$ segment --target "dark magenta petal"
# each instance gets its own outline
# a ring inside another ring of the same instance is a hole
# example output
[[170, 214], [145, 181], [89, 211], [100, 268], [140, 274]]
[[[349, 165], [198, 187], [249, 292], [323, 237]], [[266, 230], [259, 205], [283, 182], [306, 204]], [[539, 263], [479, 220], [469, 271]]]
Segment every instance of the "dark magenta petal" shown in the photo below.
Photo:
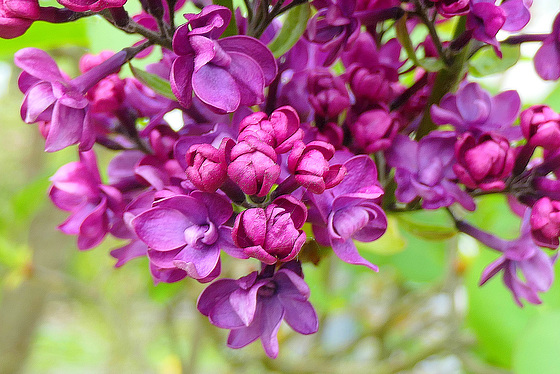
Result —
[[259, 104], [264, 100], [264, 92], [265, 82], [263, 72], [255, 60], [245, 54], [236, 52], [228, 52], [231, 58], [231, 62], [227, 69], [228, 72], [235, 81], [240, 95], [240, 105], [249, 106]]
[[172, 90], [181, 105], [185, 107], [190, 107], [192, 100], [192, 76], [194, 69], [194, 61], [192, 57], [188, 56], [178, 56], [173, 63], [170, 78], [170, 82]]
[[241, 94], [237, 82], [228, 71], [220, 67], [215, 66], [210, 63], [201, 67], [199, 71], [193, 74], [192, 79], [192, 88], [196, 96], [204, 103], [222, 112], [233, 112], [239, 107], [241, 100]]
[[185, 245], [186, 241], [184, 233], [187, 228], [191, 226], [191, 222], [180, 212], [174, 209], [164, 208], [153, 208], [137, 216], [132, 222], [134, 229], [140, 239], [146, 243], [151, 248], [162, 251], [171, 250]]

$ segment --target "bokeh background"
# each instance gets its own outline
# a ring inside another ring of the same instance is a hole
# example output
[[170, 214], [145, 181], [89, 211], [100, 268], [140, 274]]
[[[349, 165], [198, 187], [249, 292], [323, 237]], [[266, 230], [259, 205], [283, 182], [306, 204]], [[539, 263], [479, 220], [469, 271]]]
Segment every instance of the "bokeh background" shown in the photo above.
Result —
[[[62, 165], [77, 158], [75, 146], [52, 155], [43, 152], [43, 141], [35, 125], [24, 125], [18, 115], [22, 97], [17, 88], [18, 71], [10, 61], [14, 52], [29, 45], [47, 50], [72, 77], [78, 73], [77, 64], [80, 55], [125, 47], [139, 39], [113, 30], [103, 19], [91, 18], [64, 25], [34, 24], [24, 37], [0, 42], [0, 374], [9, 373], [347, 373], [484, 373], [557, 374], [560, 369], [560, 281], [544, 296], [542, 305], [518, 308], [498, 277], [481, 288], [477, 285], [482, 269], [498, 255], [465, 236], [457, 235], [444, 211], [390, 216], [390, 231], [376, 243], [359, 245], [365, 258], [380, 265], [380, 273], [345, 264], [332, 256], [325, 257], [317, 266], [306, 262], [304, 272], [312, 291], [311, 300], [320, 316], [320, 331], [312, 336], [299, 336], [284, 325], [279, 332], [280, 356], [276, 361], [265, 357], [259, 342], [237, 351], [226, 348], [226, 332], [214, 327], [196, 309], [196, 299], [204, 287], [192, 280], [153, 286], [146, 259], [136, 259], [118, 270], [108, 253], [120, 243], [109, 239], [92, 251], [77, 251], [74, 237], [66, 237], [54, 228], [65, 219], [65, 213], [57, 211], [48, 200], [49, 177]], [[543, 83], [534, 72], [531, 59], [539, 45], [522, 46], [518, 64], [504, 73], [492, 73], [506, 65], [486, 56], [480, 56], [475, 79], [492, 92], [517, 88], [525, 106], [544, 102], [560, 112], [560, 87], [555, 83]], [[508, 211], [504, 197], [488, 196], [479, 199], [477, 212], [467, 217], [470, 221], [507, 239], [517, 236], [520, 221]], [[533, 19], [525, 31], [547, 34], [560, 6], [542, 0], [532, 5]], [[224, 258], [227, 277], [238, 277], [258, 268], [258, 263]], [[111, 151], [99, 150], [101, 170], [112, 157]], [[505, 55], [515, 60], [515, 53]]]

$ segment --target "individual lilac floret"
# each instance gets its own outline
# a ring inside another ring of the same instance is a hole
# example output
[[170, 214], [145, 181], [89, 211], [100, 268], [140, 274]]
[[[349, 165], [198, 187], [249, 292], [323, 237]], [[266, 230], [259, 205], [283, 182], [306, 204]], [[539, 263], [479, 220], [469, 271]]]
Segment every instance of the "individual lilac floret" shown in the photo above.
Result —
[[495, 0], [471, 0], [470, 5], [470, 11], [467, 16], [466, 28], [473, 31], [473, 38], [492, 45], [500, 58], [501, 54], [499, 48], [499, 44], [496, 38], [497, 33], [501, 30], [512, 31], [519, 31], [529, 22], [530, 18], [529, 7], [533, 1], [521, 0], [511, 0], [502, 2], [499, 6], [495, 5]]
[[301, 230], [307, 218], [307, 209], [305, 205], [294, 197], [289, 195], [285, 195], [275, 199], [272, 203], [265, 208], [252, 208], [244, 211], [236, 217], [232, 233], [233, 241], [247, 256], [256, 258], [266, 264], [273, 264], [278, 261], [287, 262], [295, 258], [298, 254], [306, 240], [306, 234]]
[[136, 216], [132, 221], [132, 225], [139, 238], [149, 246], [148, 254], [151, 264], [161, 268], [176, 268], [184, 270], [188, 276], [201, 281], [210, 281], [219, 275], [220, 257], [220, 248], [236, 258], [247, 258], [231, 241], [231, 228], [224, 225], [233, 213], [231, 203], [221, 195], [195, 191], [189, 196], [179, 195], [159, 200], [154, 203], [154, 207]]
[[301, 186], [315, 194], [323, 193], [327, 189], [334, 187], [342, 181], [346, 174], [346, 169], [340, 164], [330, 166], [328, 161], [334, 156], [335, 150], [331, 144], [321, 141], [313, 141], [306, 145], [302, 142], [296, 143], [288, 157], [288, 171], [295, 176], [295, 181]]
[[504, 181], [512, 172], [515, 161], [515, 153], [508, 140], [498, 135], [490, 133], [484, 134], [477, 139], [471, 133], [466, 133], [457, 140], [455, 147], [455, 155], [457, 163], [453, 165], [453, 169], [462, 184], [471, 189], [479, 188], [486, 191], [493, 190], [503, 190], [506, 186]]
[[377, 169], [372, 159], [365, 155], [361, 155], [350, 158], [343, 165], [348, 173], [341, 183], [321, 194], [307, 194], [311, 204], [308, 221], [312, 223], [315, 238], [320, 245], [331, 246], [334, 252], [339, 258], [347, 263], [366, 266], [374, 271], [378, 271], [378, 267], [365, 259], [359, 254], [353, 240], [364, 242], [374, 241], [383, 235], [387, 227], [387, 219], [384, 212], [378, 204], [383, 191], [379, 186], [377, 179]]
[[352, 44], [358, 36], [360, 29], [360, 23], [357, 18], [353, 16], [356, 4], [356, 0], [342, 0], [336, 1], [332, 0], [327, 2], [327, 7], [320, 9], [308, 22], [306, 33], [306, 37], [310, 42], [321, 44], [321, 50], [328, 53], [324, 66], [330, 66], [338, 56], [347, 46]]
[[455, 94], [446, 94], [440, 102], [439, 106], [433, 105], [430, 109], [431, 116], [434, 123], [438, 125], [453, 125], [458, 133], [470, 132], [477, 137], [485, 132], [495, 132], [509, 139], [516, 138], [520, 135], [518, 128], [512, 126], [519, 113], [521, 106], [519, 94], [513, 90], [503, 92], [493, 97], [476, 83], [468, 83], [460, 88]]
[[215, 192], [225, 181], [227, 177], [227, 173], [228, 161], [226, 157], [233, 145], [233, 140], [228, 138], [224, 138], [218, 150], [209, 144], [198, 144], [191, 146], [186, 155], [187, 165], [186, 174], [195, 187], [206, 192]]
[[449, 206], [455, 202], [459, 202], [463, 207], [471, 211], [475, 209], [475, 205], [472, 199], [466, 192], [462, 191], [454, 181], [456, 177], [453, 171], [453, 165], [456, 161], [454, 155], [455, 134], [450, 132], [433, 132], [416, 142], [403, 135], [398, 135], [395, 139], [392, 146], [386, 153], [387, 162], [392, 167], [396, 168], [395, 179], [397, 186], [395, 194], [399, 201], [405, 203], [411, 202], [418, 197], [422, 197], [422, 208], [427, 209], [436, 209]]
[[127, 0], [57, 0], [60, 4], [71, 10], [78, 12], [82, 12], [89, 11], [98, 12], [108, 8], [114, 8], [123, 6]]
[[529, 220], [529, 214], [525, 214], [520, 231], [520, 235], [517, 239], [509, 241], [498, 238], [474, 227], [464, 222], [457, 222], [458, 229], [478, 240], [485, 245], [502, 253], [500, 257], [484, 270], [481, 277], [480, 285], [484, 284], [501, 271], [503, 271], [503, 281], [510, 290], [517, 304], [522, 307], [522, 298], [533, 304], [541, 304], [538, 292], [546, 292], [552, 284], [554, 277], [553, 260], [536, 245], [531, 238]]
[[22, 118], [27, 124], [42, 121], [50, 122], [45, 147], [46, 152], [54, 152], [79, 142], [81, 151], [90, 149], [95, 141], [95, 134], [88, 111], [88, 100], [85, 96], [86, 92], [106, 76], [116, 72], [127, 59], [127, 52], [123, 50], [101, 64], [72, 80], [67, 79], [59, 70], [54, 60], [43, 51], [35, 48], [26, 48], [16, 52], [14, 60], [16, 65], [23, 69], [18, 82], [20, 90], [26, 94], [21, 109]]
[[277, 162], [278, 156], [272, 147], [264, 142], [256, 138], [251, 136], [240, 142], [233, 147], [230, 154], [231, 162], [228, 167], [228, 175], [241, 189], [245, 194], [254, 195], [261, 197], [266, 196], [279, 177], [281, 169]]
[[389, 148], [399, 129], [400, 123], [394, 114], [390, 114], [386, 109], [381, 108], [367, 111], [363, 113], [353, 122], [348, 125], [353, 136], [354, 142], [358, 149], [368, 154]]
[[193, 93], [204, 103], [217, 112], [234, 112], [240, 106], [249, 106], [260, 104], [264, 99], [264, 87], [269, 85], [277, 75], [276, 62], [270, 50], [259, 40], [246, 36], [234, 36], [217, 39], [225, 30], [231, 19], [231, 11], [225, 7], [214, 5], [208, 5], [198, 14], [186, 14], [188, 23], [178, 28], [173, 38], [173, 50], [178, 56], [173, 64], [170, 77], [172, 89], [182, 106], [190, 107]]
[[52, 184], [49, 195], [54, 204], [60, 209], [71, 212], [69, 218], [58, 227], [65, 234], [78, 236], [77, 245], [80, 250], [90, 249], [99, 244], [111, 229], [115, 219], [121, 216], [124, 206], [121, 193], [116, 188], [102, 184], [93, 150], [80, 153], [80, 161], [70, 163], [61, 167], [51, 178]]
[[276, 358], [278, 354], [277, 332], [283, 319], [296, 332], [306, 335], [314, 333], [318, 330], [318, 321], [317, 314], [308, 300], [310, 293], [309, 288], [303, 279], [300, 265], [289, 263], [284, 265], [274, 274], [274, 267], [270, 266], [265, 267], [260, 273], [254, 272], [237, 280], [229, 279], [220, 279], [208, 286], [199, 297], [197, 307], [202, 314], [208, 317], [211, 323], [218, 327], [231, 330], [228, 339], [228, 347], [236, 349], [241, 348], [260, 338], [263, 347], [267, 355], [272, 358]]
[[34, 21], [39, 19], [40, 15], [40, 9], [38, 0], [0, 0], [0, 38], [9, 39], [23, 35], [27, 31]]
[[557, 150], [560, 146], [560, 115], [546, 105], [535, 105], [523, 111], [520, 116], [520, 125], [523, 136], [527, 139], [529, 144], [534, 147], [540, 146], [547, 150]]
[[557, 248], [559, 244], [560, 228], [560, 202], [552, 200], [547, 197], [543, 197], [536, 202], [532, 207], [530, 219], [532, 237], [537, 245], [552, 248]]
[[542, 45], [536, 53], [534, 57], [534, 63], [537, 74], [544, 80], [558, 80], [560, 77], [560, 12], [556, 17], [553, 24], [552, 33], [544, 40]]
[[434, 2], [438, 13], [447, 18], [464, 15], [469, 12], [469, 8], [470, 0], [429, 0]]
[[273, 147], [277, 154], [282, 154], [290, 151], [295, 143], [302, 140], [303, 136], [303, 132], [300, 128], [300, 121], [297, 112], [290, 106], [283, 106], [272, 112], [270, 119], [264, 112], [257, 112], [243, 119], [239, 126], [239, 132], [238, 141], [242, 141], [248, 137], [253, 136]]
[[339, 77], [334, 76], [326, 69], [315, 69], [309, 73], [307, 83], [307, 89], [309, 93], [308, 100], [317, 114], [326, 118], [335, 118], [346, 109], [350, 107], [350, 99], [343, 80]]

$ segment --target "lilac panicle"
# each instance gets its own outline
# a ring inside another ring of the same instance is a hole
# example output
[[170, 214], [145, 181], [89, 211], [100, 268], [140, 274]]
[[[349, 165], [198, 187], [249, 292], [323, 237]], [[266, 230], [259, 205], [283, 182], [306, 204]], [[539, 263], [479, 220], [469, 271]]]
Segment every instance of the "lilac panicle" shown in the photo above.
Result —
[[247, 258], [231, 241], [231, 228], [224, 225], [233, 213], [230, 201], [220, 195], [196, 191], [187, 196], [183, 195], [173, 196], [156, 201], [151, 208], [135, 217], [132, 221], [132, 225], [139, 238], [149, 247], [148, 256], [153, 265], [160, 268], [183, 270], [188, 276], [201, 281], [210, 281], [220, 274], [216, 271], [219, 266], [221, 249], [236, 257]]
[[14, 60], [16, 65], [23, 70], [19, 78], [18, 84], [20, 89], [25, 95], [21, 110], [22, 119], [27, 123], [34, 123], [40, 121], [50, 122], [48, 133], [46, 138], [45, 151], [54, 152], [76, 143], [80, 142], [80, 150], [84, 151], [90, 149], [95, 141], [95, 135], [88, 110], [88, 100], [85, 96], [88, 90], [106, 76], [119, 70], [122, 64], [126, 62], [127, 56], [126, 51], [121, 51], [106, 61], [74, 79], [69, 80], [60, 72], [54, 60], [43, 51], [35, 48], [26, 48], [16, 52]]
[[519, 94], [513, 90], [503, 92], [493, 97], [476, 83], [469, 83], [464, 85], [454, 94], [448, 93], [441, 100], [439, 106], [431, 105], [430, 112], [433, 122], [438, 125], [444, 125], [449, 124], [454, 126], [457, 133], [471, 132], [474, 136], [478, 136], [485, 132], [495, 132], [509, 139], [515, 139], [519, 137], [519, 128], [511, 126], [519, 114], [521, 106]]
[[[533, 304], [541, 304], [538, 292], [546, 292], [550, 287], [554, 278], [553, 264], [554, 260], [541, 250], [533, 241], [530, 233], [529, 214], [525, 214], [522, 224], [520, 236], [516, 239], [510, 241], [501, 239], [476, 228], [464, 222], [458, 222], [457, 226], [459, 230], [480, 241], [485, 245], [502, 253], [500, 257], [486, 268], [481, 276], [480, 285], [482, 285], [501, 271], [503, 271], [503, 280], [505, 284], [511, 291], [515, 301], [520, 306], [524, 306], [520, 300], [524, 299]], [[518, 273], [521, 272], [522, 278]]]
[[308, 300], [310, 292], [309, 288], [302, 278], [300, 265], [292, 266], [290, 262], [271, 275], [268, 266], [260, 273], [254, 272], [237, 280], [231, 279], [220, 279], [208, 286], [199, 297], [197, 305], [199, 312], [208, 317], [211, 323], [218, 327], [231, 330], [228, 339], [228, 347], [236, 349], [241, 348], [260, 338], [261, 342], [266, 354], [272, 358], [276, 358], [278, 354], [278, 346], [277, 333], [283, 319], [298, 333], [306, 335], [314, 333], [318, 330], [318, 321], [317, 314]]
[[193, 92], [204, 103], [217, 112], [234, 112], [240, 106], [250, 106], [261, 103], [264, 99], [264, 87], [269, 85], [277, 75], [277, 66], [273, 55], [263, 43], [254, 38], [240, 35], [217, 39], [225, 30], [231, 18], [231, 11], [227, 8], [215, 5], [208, 5], [198, 14], [186, 14], [188, 23], [178, 28], [173, 38], [173, 50], [179, 56], [173, 63], [170, 79], [173, 92], [184, 107], [191, 106]]
[[455, 154], [457, 163], [453, 165], [453, 169], [462, 184], [471, 189], [479, 188], [486, 191], [491, 190], [502, 190], [506, 187], [505, 180], [512, 172], [516, 156], [507, 139], [498, 135], [490, 133], [486, 133], [482, 135], [477, 139], [470, 133], [466, 133], [457, 140], [455, 147]]
[[453, 170], [453, 164], [455, 163], [454, 146], [457, 136], [451, 132], [433, 132], [416, 142], [403, 135], [398, 135], [395, 139], [391, 148], [387, 150], [386, 157], [388, 164], [396, 169], [395, 178], [397, 185], [395, 195], [400, 202], [409, 203], [418, 197], [422, 197], [422, 208], [427, 209], [435, 209], [448, 206], [458, 201], [463, 207], [471, 211], [475, 209], [474, 201], [468, 194], [460, 189], [454, 181], [455, 177]]
[[9, 39], [23, 35], [36, 19], [37, 21], [40, 17], [40, 9], [38, 0], [0, 0], [0, 38]]
[[383, 192], [377, 181], [377, 169], [372, 159], [365, 155], [352, 157], [343, 164], [348, 173], [340, 184], [320, 194], [307, 194], [311, 204], [308, 221], [312, 223], [313, 231], [319, 244], [332, 247], [335, 254], [342, 260], [348, 263], [366, 266], [373, 270], [377, 271], [378, 267], [360, 256], [354, 243], [353, 239], [363, 242], [371, 242], [382, 236], [387, 226], [387, 220], [384, 212], [378, 204]]
[[273, 264], [279, 261], [286, 262], [295, 258], [301, 249], [306, 239], [306, 235], [301, 229], [307, 218], [307, 207], [293, 196], [285, 195], [277, 198], [265, 208], [251, 208], [240, 213], [236, 218], [232, 233], [234, 243], [248, 256], [256, 258], [266, 264]]
[[116, 188], [102, 184], [93, 150], [80, 153], [80, 161], [70, 163], [61, 167], [51, 178], [52, 184], [49, 195], [54, 204], [60, 209], [71, 212], [69, 218], [58, 227], [65, 234], [78, 236], [77, 246], [81, 250], [90, 249], [98, 245], [112, 228], [116, 218], [121, 217], [124, 206], [121, 193]]

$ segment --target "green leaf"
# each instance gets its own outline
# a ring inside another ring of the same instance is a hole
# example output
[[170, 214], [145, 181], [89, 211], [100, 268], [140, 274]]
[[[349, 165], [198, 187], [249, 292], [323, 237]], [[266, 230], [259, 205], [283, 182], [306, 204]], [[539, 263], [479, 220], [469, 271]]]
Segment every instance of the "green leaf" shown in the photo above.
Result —
[[469, 71], [473, 76], [480, 77], [497, 73], [500, 73], [505, 71], [516, 64], [520, 57], [520, 45], [501, 45], [501, 49], [503, 56], [501, 59], [497, 56], [492, 48], [486, 47], [477, 52], [469, 61]]
[[560, 366], [560, 356], [558, 353], [558, 343], [560, 340], [560, 311], [552, 311], [538, 316], [532, 320], [519, 338], [515, 346], [513, 356], [513, 369], [516, 374], [531, 374], [535, 373], [544, 374], [554, 374], [558, 373]]
[[311, 7], [309, 3], [306, 3], [295, 7], [288, 11], [283, 24], [282, 28], [276, 37], [268, 46], [275, 58], [278, 58], [290, 50], [303, 34], [307, 26], [307, 22], [311, 14]]
[[169, 81], [165, 80], [158, 76], [136, 68], [129, 64], [131, 70], [134, 76], [141, 82], [152, 89], [157, 93], [163, 96], [172, 100], [177, 100], [171, 89]]
[[443, 240], [448, 239], [456, 235], [457, 231], [453, 224], [445, 217], [445, 213], [442, 209], [438, 211], [422, 211], [418, 212], [397, 214], [396, 216], [401, 227], [415, 236], [428, 240]]
[[212, 2], [216, 5], [218, 5], [226, 7], [231, 10], [232, 15], [229, 24], [224, 32], [221, 37], [226, 37], [236, 35], [238, 34], [237, 24], [236, 23], [234, 5], [232, 0], [215, 0]]

